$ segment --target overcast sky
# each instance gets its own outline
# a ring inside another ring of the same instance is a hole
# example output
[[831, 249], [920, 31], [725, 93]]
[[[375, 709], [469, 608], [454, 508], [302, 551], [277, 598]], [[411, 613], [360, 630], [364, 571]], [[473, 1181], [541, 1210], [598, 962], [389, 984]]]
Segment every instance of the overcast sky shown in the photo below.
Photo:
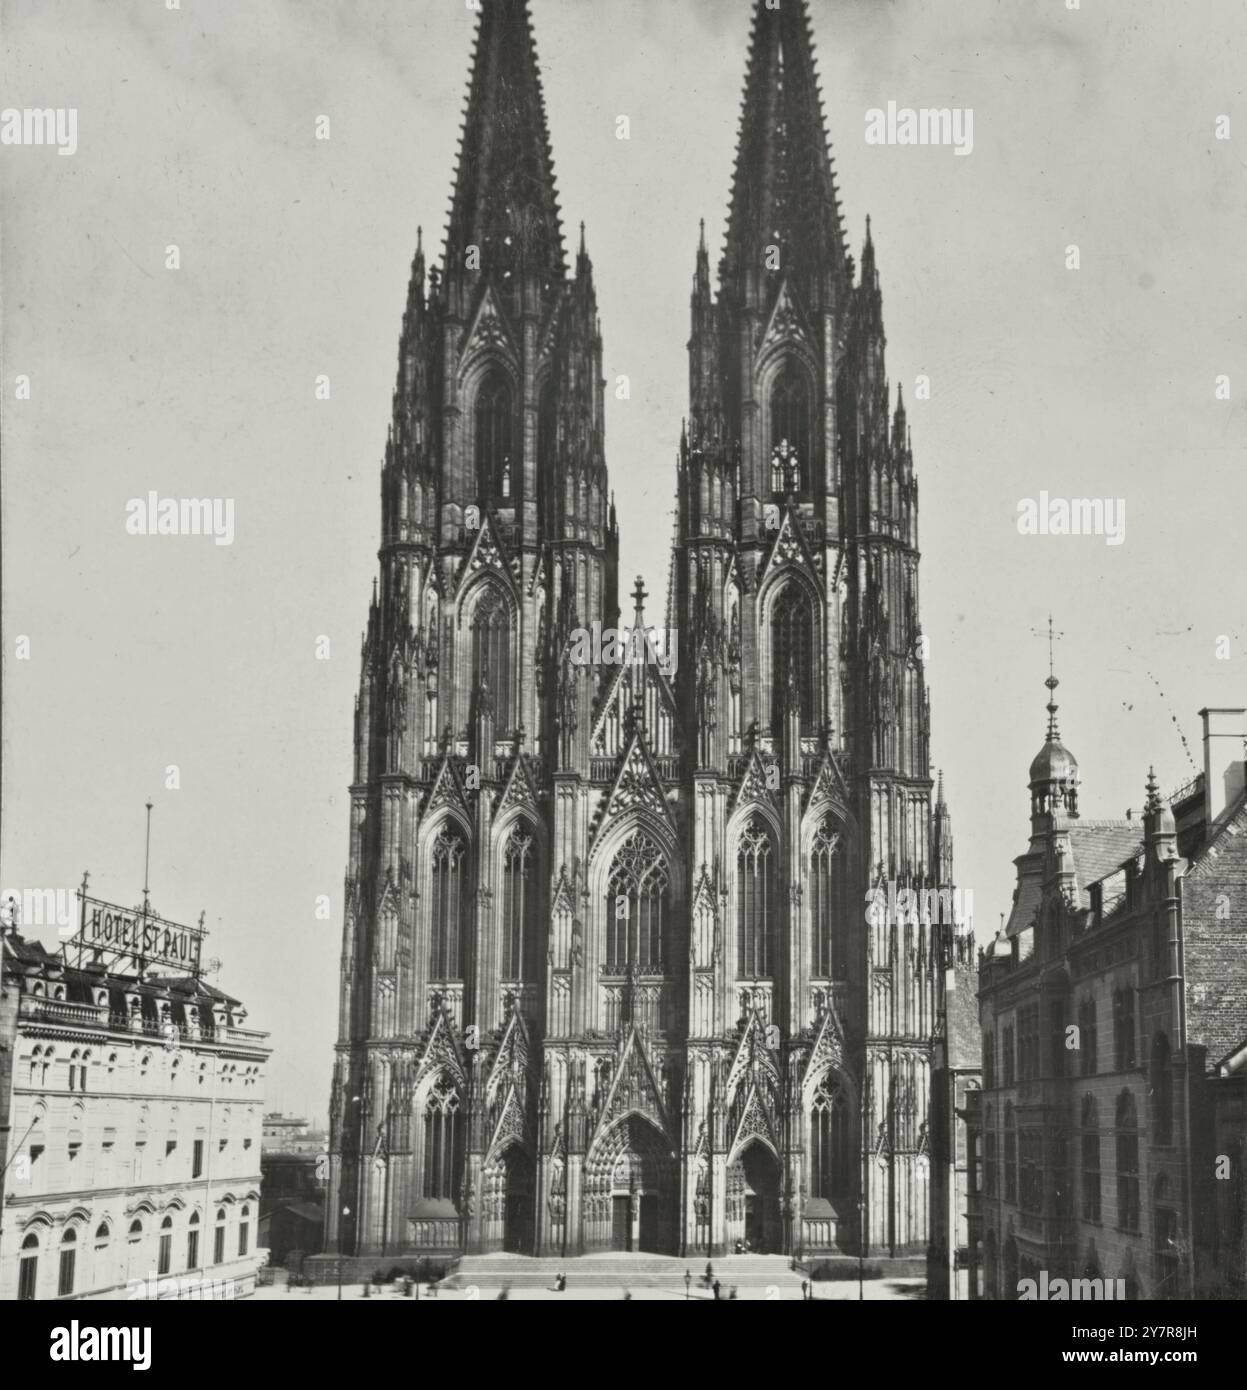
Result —
[[[5, 49], [0, 105], [76, 108], [78, 151], [0, 146], [3, 421], [3, 886], [73, 888], [86, 867], [100, 896], [133, 904], [142, 889], [144, 800], [154, 800], [151, 888], [157, 910], [180, 921], [206, 913], [220, 986], [241, 995], [275, 1046], [268, 1103], [324, 1117], [334, 1040], [357, 648], [376, 562], [379, 466], [416, 225], [439, 257], [475, 19], [463, 0], [187, 0], [171, 12], [160, 1], [0, 0]], [[1244, 560], [1247, 249], [1247, 9], [1238, 2], [1020, 0], [811, 0], [826, 109], [854, 254], [872, 215], [893, 380], [905, 384], [921, 491], [922, 619], [931, 644], [932, 760], [945, 770], [962, 888], [973, 890], [979, 938], [996, 930], [1028, 832], [1027, 765], [1044, 739], [1047, 612], [1056, 615], [1061, 733], [1082, 764], [1084, 815], [1117, 816], [1140, 806], [1149, 762], [1170, 790], [1194, 771], [1202, 705], [1247, 705]], [[722, 239], [751, 14], [747, 0], [532, 0], [568, 240], [583, 217], [595, 266], [609, 380], [630, 376], [631, 400], [607, 399], [607, 459], [619, 509], [624, 586], [640, 570], [657, 604], [665, 583], [676, 443], [687, 402], [688, 295], [700, 216], [715, 264]], [[148, 494], [235, 499], [234, 543], [126, 534], [126, 501]], [[887, 104], [973, 108], [974, 152], [866, 144], [866, 111]], [[1019, 501], [1052, 496], [1125, 499], [1126, 539], [1018, 535]], [[914, 399], [917, 375], [931, 377], [931, 400]], [[314, 399], [317, 375], [329, 374], [331, 400]], [[317, 895], [330, 895], [332, 920], [316, 919]]]

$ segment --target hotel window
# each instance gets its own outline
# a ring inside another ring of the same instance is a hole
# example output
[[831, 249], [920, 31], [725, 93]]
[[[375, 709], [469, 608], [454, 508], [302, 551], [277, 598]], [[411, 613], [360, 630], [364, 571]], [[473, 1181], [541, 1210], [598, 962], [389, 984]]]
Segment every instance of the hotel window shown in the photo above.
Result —
[[1082, 1220], [1097, 1223], [1101, 1220], [1101, 1164], [1097, 1106], [1094, 1097], [1089, 1094], [1083, 1097], [1081, 1115]]
[[94, 1239], [94, 1264], [97, 1272], [96, 1283], [100, 1282], [99, 1273], [104, 1268], [103, 1257], [108, 1250], [111, 1238], [111, 1232], [107, 1222], [102, 1222], [97, 1228]]
[[214, 1249], [213, 1264], [223, 1263], [225, 1255], [226, 1213], [222, 1207], [217, 1213], [214, 1235]]
[[193, 1143], [192, 1168], [192, 1178], [197, 1178], [203, 1175], [204, 1139], [196, 1138]]
[[1097, 1070], [1097, 1006], [1094, 998], [1086, 998], [1079, 1006], [1079, 1017], [1080, 1075], [1085, 1076], [1095, 1075]]
[[65, 1230], [62, 1239], [59, 1262], [58, 1279], [58, 1297], [64, 1297], [72, 1294], [74, 1290], [76, 1259], [76, 1231], [71, 1228]]
[[1004, 1160], [1005, 1200], [1013, 1202], [1017, 1200], [1017, 1139], [1014, 1110], [1012, 1102], [1006, 1102], [1004, 1109]]
[[173, 1222], [171, 1216], [167, 1215], [162, 1219], [158, 1250], [158, 1274], [163, 1275], [170, 1273], [172, 1259], [172, 1234]]
[[1114, 1045], [1116, 1069], [1122, 1071], [1134, 1069], [1136, 1063], [1134, 988], [1127, 987], [1114, 992]]
[[189, 1217], [189, 1226], [187, 1238], [187, 1258], [186, 1262], [188, 1270], [195, 1270], [199, 1265], [199, 1215], [196, 1211]]
[[241, 1210], [241, 1217], [238, 1238], [238, 1256], [244, 1256], [248, 1253], [249, 1231], [249, 1207], [245, 1204]]
[[35, 1300], [36, 1296], [39, 1244], [38, 1236], [32, 1232], [24, 1238], [21, 1249], [19, 1267], [18, 1298], [21, 1301]]
[[1136, 1107], [1133, 1095], [1124, 1090], [1117, 1101], [1116, 1115], [1117, 1226], [1120, 1230], [1133, 1232], [1139, 1230], [1139, 1142]]

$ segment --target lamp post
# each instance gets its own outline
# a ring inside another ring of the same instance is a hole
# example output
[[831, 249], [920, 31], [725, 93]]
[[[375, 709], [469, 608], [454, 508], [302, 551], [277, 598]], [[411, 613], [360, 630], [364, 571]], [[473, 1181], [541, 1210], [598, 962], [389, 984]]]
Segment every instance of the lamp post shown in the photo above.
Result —
[[[342, 1263], [343, 1259], [340, 1247], [337, 1259], [337, 1300], [340, 1301], [342, 1297]], [[350, 1210], [349, 1206], [343, 1205], [340, 1216], [344, 1219], [350, 1216]], [[339, 1246], [342, 1244], [339, 1238]]]
[[691, 1273], [687, 1268], [684, 1277], [684, 1282], [686, 1293], [686, 1301], [690, 1300]]
[[859, 1301], [864, 1301], [864, 1270], [863, 1266], [865, 1235], [865, 1204], [864, 1195], [859, 1193], [857, 1204], [859, 1217], [858, 1246], [859, 1286]]

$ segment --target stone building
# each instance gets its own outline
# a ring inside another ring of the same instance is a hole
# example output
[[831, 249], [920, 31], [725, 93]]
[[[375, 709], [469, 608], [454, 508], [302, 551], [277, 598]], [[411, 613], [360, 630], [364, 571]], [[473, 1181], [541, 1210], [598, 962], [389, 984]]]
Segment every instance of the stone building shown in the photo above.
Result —
[[1205, 772], [1166, 803], [1150, 774], [1142, 819], [1084, 820], [1080, 812], [1081, 770], [1056, 730], [1055, 678], [1050, 677], [1049, 736], [1030, 769], [1031, 841], [1017, 861], [1018, 881], [1009, 923], [981, 959], [979, 991], [983, 1082], [976, 1139], [981, 1156], [981, 1185], [971, 1215], [982, 1241], [983, 1297], [1016, 1299], [1019, 1279], [1117, 1279], [1129, 1298], [1181, 1298], [1242, 1285], [1244, 1238], [1242, 1067], [1247, 975], [1247, 813], [1242, 786], [1247, 729], [1242, 711], [1203, 711]]
[[0, 1166], [4, 1170], [0, 1223], [0, 1299], [236, 1297], [251, 1291], [259, 1263], [260, 1131], [268, 1035], [246, 1026], [244, 1005], [196, 976], [125, 972], [100, 960], [71, 966], [65, 952], [53, 955], [15, 930], [3, 937], [0, 982]]
[[601, 335], [586, 237], [568, 266], [530, 21], [522, 0], [484, 0], [441, 269], [413, 261], [382, 478], [381, 578], [368, 613], [357, 707], [337, 1058], [331, 1096], [330, 1248], [351, 1254], [500, 1249], [567, 1254], [614, 1248], [716, 1253], [745, 1241], [765, 1251], [923, 1254], [929, 1237], [928, 1090], [955, 925], [949, 812], [933, 785], [918, 595], [917, 491], [905, 409], [885, 377], [881, 283], [868, 224], [859, 266], [848, 252], [803, 0], [756, 4], [723, 256], [714, 283], [704, 233], [695, 253], [691, 304], [690, 404], [672, 479], [677, 508], [665, 628], [648, 628], [641, 583], [619, 630], [618, 538], [604, 452]]

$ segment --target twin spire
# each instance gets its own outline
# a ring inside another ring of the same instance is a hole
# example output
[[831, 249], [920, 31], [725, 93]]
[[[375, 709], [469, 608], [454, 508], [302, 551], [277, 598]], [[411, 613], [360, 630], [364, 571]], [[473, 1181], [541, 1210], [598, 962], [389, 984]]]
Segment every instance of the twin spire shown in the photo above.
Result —
[[[447, 233], [445, 262], [448, 271], [491, 272], [501, 284], [525, 271], [562, 281], [567, 269], [546, 114], [527, 0], [483, 0], [478, 30]], [[471, 247], [478, 248], [478, 265], [468, 258]]]

